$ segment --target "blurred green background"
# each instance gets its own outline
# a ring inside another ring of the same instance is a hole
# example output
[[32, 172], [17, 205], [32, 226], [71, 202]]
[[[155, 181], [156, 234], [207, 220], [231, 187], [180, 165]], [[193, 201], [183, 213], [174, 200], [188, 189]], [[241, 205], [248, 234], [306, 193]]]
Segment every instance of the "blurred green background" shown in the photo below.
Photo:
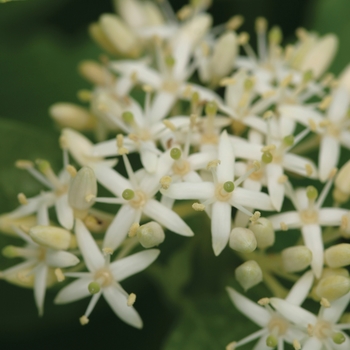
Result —
[[[170, 232], [162, 250], [173, 252], [170, 259], [162, 258], [159, 264], [122, 284], [127, 291], [136, 293], [139, 297], [135, 306], [144, 320], [145, 328], [141, 331], [135, 330], [121, 322], [102, 299], [91, 316], [90, 324], [82, 328], [77, 319], [84, 313], [88, 299], [65, 306], [56, 306], [51, 303], [57, 290], [47, 292], [44, 317], [38, 319], [31, 290], [24, 290], [0, 281], [0, 345], [2, 349], [99, 349], [111, 346], [119, 350], [139, 349], [192, 350], [223, 349], [228, 342], [239, 339], [257, 328], [237, 313], [225, 294], [224, 287], [228, 284], [234, 286], [233, 273], [238, 261], [232, 252], [226, 251], [216, 259], [212, 254], [209, 235], [197, 235], [191, 242]], [[33, 196], [40, 188], [28, 175], [14, 168], [14, 160], [21, 158], [46, 158], [52, 161], [55, 169], [59, 169], [61, 158], [57, 140], [58, 133], [48, 115], [48, 107], [58, 101], [77, 102], [76, 90], [90, 87], [76, 72], [77, 63], [85, 58], [96, 59], [102, 51], [88, 38], [86, 29], [89, 23], [97, 19], [100, 14], [113, 11], [111, 0], [29, 0], [0, 4], [0, 206], [1, 212], [10, 211], [17, 206], [16, 196], [19, 191]], [[322, 34], [333, 32], [340, 37], [340, 47], [338, 55], [331, 69], [336, 74], [349, 62], [350, 48], [348, 44], [350, 5], [348, 0], [215, 0], [210, 10], [217, 25], [235, 14], [242, 14], [246, 19], [242, 29], [248, 31], [253, 38], [254, 19], [258, 16], [265, 16], [271, 25], [280, 25], [287, 41], [292, 39], [296, 28], [301, 26], [318, 31]], [[14, 240], [6, 237], [0, 237], [0, 249]], [[248, 293], [254, 299], [261, 297], [262, 289]], [[177, 11], [185, 2], [173, 0], [172, 4]], [[12, 262], [2, 260], [0, 268], [11, 266]], [[208, 221], [202, 220], [203, 232], [207, 232]], [[171, 276], [161, 282], [159, 276]], [[178, 304], [179, 295], [182, 301]]]

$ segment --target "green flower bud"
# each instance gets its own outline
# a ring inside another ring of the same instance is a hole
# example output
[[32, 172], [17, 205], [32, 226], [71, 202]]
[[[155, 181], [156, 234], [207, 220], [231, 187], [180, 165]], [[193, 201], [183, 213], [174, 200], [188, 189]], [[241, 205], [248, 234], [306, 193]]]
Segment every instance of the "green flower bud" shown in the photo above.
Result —
[[145, 248], [151, 248], [157, 246], [163, 242], [165, 238], [165, 235], [163, 230], [161, 226], [156, 222], [153, 222], [153, 221], [139, 227], [136, 232], [137, 237], [141, 245]]
[[247, 253], [252, 252], [256, 249], [257, 245], [257, 242], [254, 234], [251, 230], [244, 228], [237, 227], [232, 230], [230, 236], [229, 245], [232, 249], [243, 253]]
[[31, 228], [29, 232], [30, 237], [37, 243], [42, 246], [58, 250], [65, 250], [70, 247], [71, 237], [71, 233], [68, 231], [62, 228], [51, 226], [43, 226], [39, 225]]
[[235, 271], [235, 276], [237, 280], [243, 288], [246, 291], [252, 287], [256, 285], [262, 281], [263, 277], [262, 271], [260, 267], [256, 261], [252, 260], [248, 261], [247, 261], [238, 267]]
[[350, 265], [350, 244], [344, 243], [340, 244], [338, 244], [333, 246], [329, 248], [325, 251], [325, 260], [327, 265], [332, 268], [336, 268], [345, 266]]
[[287, 248], [282, 251], [282, 259], [284, 267], [287, 272], [296, 272], [304, 270], [308, 266], [309, 266], [312, 260], [312, 252], [305, 246], [295, 246], [293, 247]]
[[259, 219], [249, 225], [249, 229], [253, 232], [256, 238], [257, 242], [257, 247], [260, 249], [264, 249], [273, 245], [275, 241], [275, 233], [271, 221], [265, 218], [259, 218]]

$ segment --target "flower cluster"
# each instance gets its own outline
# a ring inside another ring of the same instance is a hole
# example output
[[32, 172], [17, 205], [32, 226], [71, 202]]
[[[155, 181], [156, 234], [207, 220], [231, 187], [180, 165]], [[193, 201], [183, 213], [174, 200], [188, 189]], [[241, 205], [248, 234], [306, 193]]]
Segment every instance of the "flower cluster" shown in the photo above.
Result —
[[[80, 322], [84, 325], [102, 294], [117, 316], [130, 325], [141, 328], [142, 320], [133, 307], [136, 295], [127, 293], [119, 282], [147, 267], [159, 256], [158, 246], [166, 239], [163, 229], [188, 237], [198, 234], [195, 227], [190, 227], [175, 209], [180, 201], [188, 201], [186, 216], [203, 211], [210, 217], [213, 254], [217, 256], [229, 245], [244, 262], [235, 269], [235, 277], [245, 291], [264, 281], [273, 297], [260, 299], [257, 305], [232, 288], [227, 288], [229, 296], [238, 309], [263, 329], [227, 346], [231, 350], [260, 337], [254, 349], [283, 348], [286, 341], [297, 349], [349, 349], [350, 341], [344, 330], [349, 329], [349, 324], [338, 322], [350, 300], [350, 278], [346, 266], [350, 265], [350, 245], [342, 240], [350, 238], [350, 211], [346, 209], [350, 195], [350, 162], [341, 162], [341, 151], [349, 159], [350, 139], [350, 67], [338, 77], [326, 72], [339, 46], [333, 34], [322, 36], [298, 28], [296, 43], [283, 46], [281, 30], [277, 27], [269, 28], [265, 18], [256, 19], [257, 51], [250, 44], [249, 34], [239, 30], [244, 18], [236, 15], [223, 25], [213, 26], [211, 16], [205, 12], [211, 2], [206, 0], [192, 0], [175, 14], [167, 1], [155, 2], [135, 0], [115, 0], [116, 14], [104, 14], [89, 27], [90, 35], [105, 52], [99, 61], [82, 61], [78, 70], [94, 87], [78, 92], [85, 107], [63, 102], [51, 106], [50, 115], [62, 130], [60, 144], [63, 154], [63, 168], [57, 176], [47, 160], [18, 160], [16, 166], [31, 173], [46, 189], [36, 196], [28, 199], [22, 192], [18, 196], [20, 207], [0, 217], [0, 228], [5, 233], [16, 235], [25, 241], [25, 247], [6, 246], [2, 252], [7, 257], [21, 257], [25, 261], [0, 273], [3, 279], [22, 286], [33, 287], [36, 305], [42, 315], [46, 288], [67, 278], [78, 278], [58, 292], [55, 302], [59, 304], [71, 302], [92, 295], [91, 300]], [[275, 231], [300, 230], [302, 239], [294, 246], [287, 246], [281, 251], [274, 250]], [[318, 317], [300, 306], [308, 296], [322, 304]], [[97, 203], [117, 204], [120, 208], [112, 214], [96, 209]], [[130, 159], [130, 153], [136, 153], [142, 167], [137, 169]], [[288, 293], [280, 279], [296, 281]], [[110, 192], [108, 197], [98, 196], [98, 185]], [[114, 169], [118, 161], [123, 163], [125, 175]], [[103, 240], [96, 240], [91, 233], [104, 233]], [[82, 133], [94, 134], [94, 143]], [[301, 180], [306, 187], [294, 189]], [[310, 158], [316, 149], [318, 160]], [[295, 209], [286, 211], [291, 202]]]

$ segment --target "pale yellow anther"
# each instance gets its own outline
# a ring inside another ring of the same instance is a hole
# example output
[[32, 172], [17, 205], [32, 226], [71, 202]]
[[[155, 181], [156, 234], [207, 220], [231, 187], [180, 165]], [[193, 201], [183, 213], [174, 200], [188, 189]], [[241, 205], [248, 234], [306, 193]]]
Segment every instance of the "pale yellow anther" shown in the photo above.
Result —
[[320, 122], [319, 125], [321, 127], [326, 127], [330, 125], [331, 125], [331, 121], [329, 120], [324, 120]]
[[293, 348], [296, 350], [301, 350], [301, 346], [300, 342], [296, 339], [294, 339], [293, 342]]
[[282, 88], [284, 88], [290, 85], [291, 81], [292, 83], [293, 76], [294, 75], [290, 74], [289, 75], [285, 77], [282, 81], [280, 85], [281, 85]]
[[261, 162], [255, 160], [256, 161], [253, 161], [254, 172], [255, 171], [259, 171], [261, 168]]
[[234, 78], [226, 77], [224, 78], [222, 78], [219, 83], [220, 86], [223, 87], [231, 85], [233, 85], [237, 82], [236, 81]]
[[65, 280], [65, 277], [61, 269], [60, 268], [56, 268], [54, 272], [58, 282], [61, 282]]
[[19, 228], [24, 232], [28, 234], [29, 234], [30, 229], [31, 228], [25, 225], [19, 225]]
[[307, 176], [311, 176], [313, 172], [313, 169], [311, 165], [309, 164], [305, 164], [305, 169]]
[[130, 237], [135, 237], [138, 229], [139, 229], [140, 226], [139, 223], [136, 222], [132, 224], [129, 230], [128, 235]]
[[320, 302], [321, 306], [326, 307], [324, 308], [329, 308], [331, 305], [327, 298], [322, 297]]
[[265, 153], [266, 152], [274, 151], [276, 149], [276, 145], [272, 144], [271, 145], [267, 145], [262, 148], [261, 151], [261, 152]]
[[67, 165], [66, 168], [66, 170], [73, 179], [77, 174], [77, 171], [75, 167], [71, 165]]
[[314, 329], [313, 325], [309, 324], [307, 326], [307, 332], [310, 337], [314, 336], [313, 335]]
[[135, 84], [138, 82], [138, 73], [135, 71], [133, 71], [130, 76], [131, 81]]
[[243, 32], [239, 34], [238, 41], [239, 45], [246, 45], [249, 41], [250, 37], [248, 33], [247, 32]]
[[25, 205], [29, 203], [28, 202], [27, 198], [23, 193], [19, 193], [17, 196], [17, 198], [19, 202], [21, 205]]
[[338, 172], [338, 168], [333, 168], [330, 172], [328, 176], [328, 179], [332, 179], [337, 173]]
[[62, 135], [59, 138], [59, 142], [60, 148], [64, 150], [64, 149], [68, 149], [68, 142], [66, 137]]
[[131, 307], [132, 306], [133, 306], [136, 300], [136, 294], [132, 293], [128, 296], [127, 302], [127, 306]]
[[20, 169], [26, 169], [33, 168], [34, 166], [33, 162], [28, 160], [18, 160], [15, 162], [15, 166]]
[[296, 29], [296, 35], [298, 39], [302, 41], [303, 40], [307, 38], [308, 34], [307, 30], [301, 27]]
[[89, 102], [91, 101], [93, 96], [92, 92], [86, 89], [82, 89], [78, 91], [77, 94], [78, 99], [83, 102]]
[[84, 315], [79, 319], [81, 325], [85, 325], [89, 323], [89, 319]]
[[200, 203], [194, 203], [193, 202], [192, 207], [195, 211], [204, 211], [205, 209], [205, 205], [204, 205]]
[[317, 126], [316, 122], [312, 119], [309, 119], [308, 121], [309, 127], [311, 130], [311, 131], [315, 132], [317, 130]]
[[116, 138], [117, 142], [118, 154], [121, 155], [128, 154], [128, 150], [124, 147], [124, 136], [122, 134], [118, 134]]
[[319, 109], [323, 111], [327, 109], [329, 106], [332, 100], [332, 96], [331, 95], [327, 95], [329, 96], [324, 97], [322, 101], [320, 103], [318, 107]]
[[219, 159], [214, 160], [210, 161], [207, 165], [207, 170], [215, 169], [221, 162]]
[[134, 133], [130, 133], [129, 135], [128, 133], [128, 137], [131, 141], [138, 142], [140, 141], [140, 139], [138, 135]]
[[266, 99], [267, 98], [274, 97], [272, 96], [276, 95], [276, 91], [274, 90], [270, 90], [268, 91], [267, 91], [262, 94], [262, 98]]
[[255, 22], [255, 28], [258, 33], [265, 33], [267, 29], [268, 24], [266, 19], [263, 17], [258, 17]]
[[192, 15], [193, 11], [192, 7], [188, 5], [186, 5], [182, 7], [176, 14], [179, 20], [183, 21], [187, 19]]
[[271, 118], [275, 116], [276, 115], [272, 112], [274, 111], [269, 110], [267, 111], [263, 114], [263, 119], [264, 119], [266, 120]]
[[169, 176], [163, 176], [160, 180], [161, 187], [166, 190], [169, 188], [172, 182], [172, 178]]
[[281, 175], [278, 179], [278, 183], [283, 184], [287, 182], [288, 181], [288, 177], [285, 175]]
[[108, 256], [109, 254], [109, 256], [113, 254], [113, 249], [108, 247], [106, 247], [102, 249], [102, 250], [104, 256]]
[[262, 306], [265, 306], [269, 304], [270, 303], [270, 299], [266, 297], [264, 298], [260, 298], [262, 299], [258, 300], [258, 304]]
[[347, 215], [343, 215], [341, 219], [341, 230], [346, 230], [349, 224], [349, 217]]
[[202, 42], [200, 48], [201, 46], [201, 50], [204, 57], [208, 57], [210, 54], [210, 49], [209, 45], [205, 42]]
[[148, 85], [146, 84], [142, 86], [143, 91], [147, 93], [152, 93], [154, 89], [153, 88], [151, 85]]
[[96, 197], [96, 196], [92, 194], [89, 194], [85, 196], [85, 200], [88, 204], [89, 203], [95, 199]]
[[236, 344], [238, 343], [234, 341], [230, 343], [226, 346], [225, 350], [235, 350], [236, 348]]
[[249, 220], [252, 222], [256, 222], [261, 216], [261, 213], [259, 211], [255, 211], [253, 215], [251, 216]]
[[242, 25], [244, 21], [244, 17], [240, 15], [236, 15], [229, 19], [229, 20], [226, 24], [226, 28], [230, 30], [236, 30]]
[[281, 222], [280, 225], [281, 230], [284, 231], [288, 231], [288, 227], [286, 223], [285, 222]]
[[172, 131], [176, 131], [176, 127], [171, 121], [167, 120], [163, 120], [163, 124], [169, 129]]

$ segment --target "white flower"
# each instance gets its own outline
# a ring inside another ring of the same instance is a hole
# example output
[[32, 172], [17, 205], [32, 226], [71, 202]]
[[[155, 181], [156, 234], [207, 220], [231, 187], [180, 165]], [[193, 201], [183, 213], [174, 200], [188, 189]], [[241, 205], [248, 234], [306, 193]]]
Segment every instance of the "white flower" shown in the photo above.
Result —
[[136, 273], [145, 269], [156, 259], [159, 254], [159, 250], [154, 249], [140, 252], [117, 261], [110, 263], [110, 255], [107, 253], [104, 257], [90, 233], [80, 219], [76, 219], [75, 230], [79, 247], [89, 272], [75, 273], [70, 273], [64, 274], [69, 277], [78, 277], [79, 279], [62, 289], [58, 294], [54, 303], [63, 304], [78, 300], [93, 294], [92, 298], [84, 315], [80, 320], [82, 324], [87, 324], [89, 316], [101, 295], [103, 295], [107, 302], [115, 313], [119, 317], [125, 322], [137, 328], [142, 328], [142, 321], [139, 315], [131, 305], [134, 300], [134, 295], [130, 295], [120, 286], [119, 282]]

